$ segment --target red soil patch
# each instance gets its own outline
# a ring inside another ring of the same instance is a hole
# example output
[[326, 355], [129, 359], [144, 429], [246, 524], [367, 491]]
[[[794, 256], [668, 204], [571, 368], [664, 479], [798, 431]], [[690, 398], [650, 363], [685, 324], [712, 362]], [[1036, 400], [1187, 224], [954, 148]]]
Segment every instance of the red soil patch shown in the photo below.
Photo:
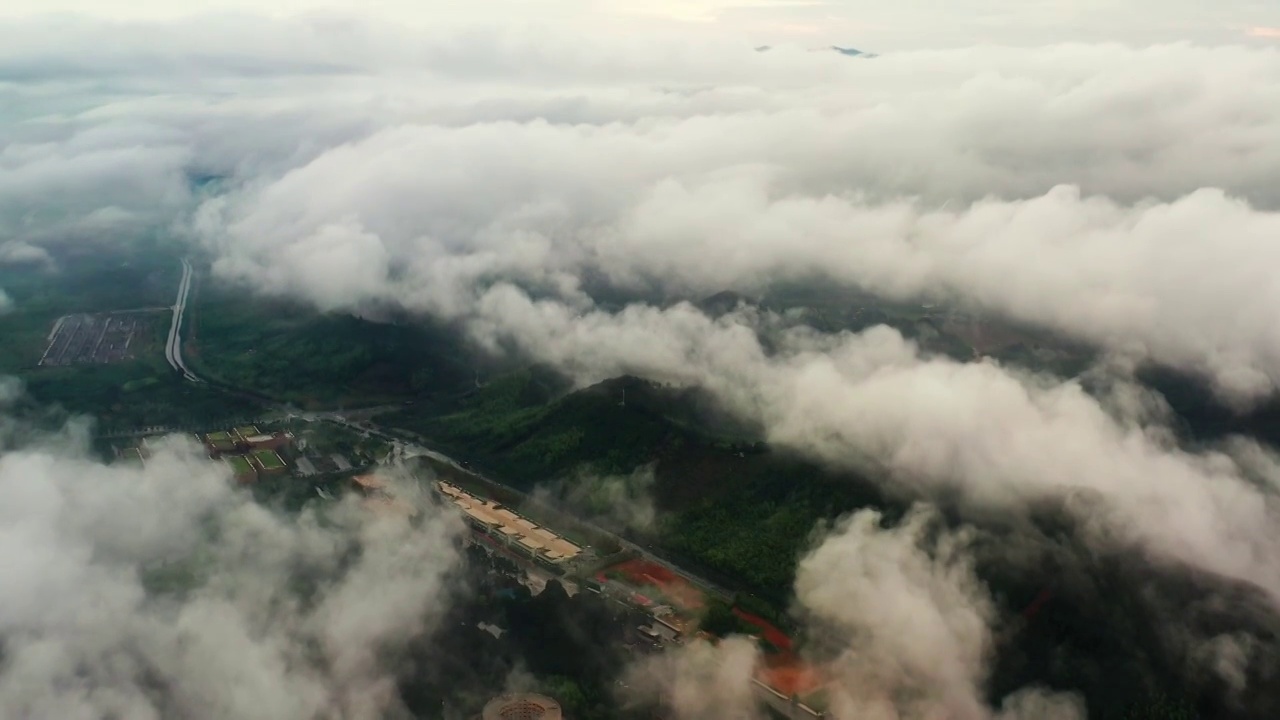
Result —
[[653, 587], [667, 600], [685, 610], [695, 611], [705, 607], [705, 595], [684, 578], [659, 564], [639, 559], [633, 559], [611, 567], [602, 572], [601, 576], [611, 572], [617, 572], [624, 576], [627, 583], [639, 587]]
[[777, 648], [785, 653], [790, 653], [793, 647], [791, 639], [778, 628], [763, 618], [741, 610], [735, 607], [732, 612], [742, 620], [760, 629], [762, 637]]
[[758, 673], [758, 679], [767, 686], [787, 696], [803, 696], [813, 692], [824, 686], [824, 680], [820, 673], [812, 667], [795, 661], [787, 664], [762, 668]]

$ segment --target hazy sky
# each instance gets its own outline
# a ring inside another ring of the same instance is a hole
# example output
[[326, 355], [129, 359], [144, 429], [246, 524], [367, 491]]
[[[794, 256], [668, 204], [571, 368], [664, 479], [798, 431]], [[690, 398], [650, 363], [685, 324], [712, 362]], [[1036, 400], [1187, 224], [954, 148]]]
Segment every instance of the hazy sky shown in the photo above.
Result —
[[162, 0], [10, 0], [0, 5], [0, 17], [66, 12], [116, 20], [169, 19], [209, 12], [238, 12], [284, 16], [312, 13], [353, 13], [413, 26], [436, 27], [442, 24], [502, 21], [581, 25], [600, 31], [634, 32], [641, 26], [662, 27], [671, 31], [734, 35], [755, 42], [785, 42], [849, 45], [877, 50], [986, 44], [1030, 45], [1047, 43], [1108, 41], [1140, 44], [1183, 40], [1202, 43], [1247, 42], [1272, 43], [1280, 36], [1280, 4], [1264, 0], [1020, 0], [963, 0], [956, 2], [909, 0], [889, 3], [873, 0], [542, 0], [535, 3], [507, 0], [460, 3], [444, 0], [279, 0], [267, 4], [253, 0], [190, 0], [179, 3]]
[[[55, 266], [59, 246], [128, 241], [160, 229], [211, 262], [213, 276], [343, 313], [392, 306], [455, 323], [480, 345], [513, 350], [586, 383], [626, 373], [709, 389], [731, 413], [762, 427], [768, 440], [835, 467], [862, 470], [914, 497], [955, 496], [977, 512], [1017, 515], [1050, 500], [1078, 515], [1090, 546], [1255, 583], [1280, 608], [1280, 455], [1245, 439], [1213, 448], [1177, 446], [1159, 400], [1126, 379], [1133, 363], [1154, 362], [1199, 375], [1225, 399], [1247, 404], [1280, 392], [1280, 2], [1182, 0], [978, 2], [634, 2], [347, 2], [7, 0], [0, 16], [0, 264]], [[846, 706], [859, 718], [926, 717], [941, 707], [965, 718], [1077, 718], [1072, 701], [1022, 694], [1008, 712], [985, 707], [982, 660], [998, 617], [972, 572], [966, 533], [937, 539], [928, 510], [891, 529], [868, 513], [839, 525], [801, 565], [798, 602], [875, 653], [851, 653], [842, 672]], [[1087, 393], [1079, 382], [986, 361], [932, 357], [889, 328], [825, 335], [748, 308], [714, 319], [685, 304], [645, 305], [649, 290], [685, 298], [815, 279], [904, 299], [940, 299], [1035, 324], [1100, 348], [1109, 392]], [[44, 565], [8, 582], [34, 610], [9, 626], [62, 644], [70, 661], [35, 681], [10, 674], [8, 687], [55, 702], [60, 674], [102, 659], [61, 628], [40, 626]], [[103, 542], [81, 525], [118, 514], [110, 503], [77, 514], [35, 513], [44, 496], [20, 497], [10, 517], [38, 516], [37, 536], [13, 535], [11, 556], [44, 537], [64, 538], [71, 560]], [[22, 478], [55, 498], [93, 468], [30, 452], [0, 458], [0, 489]], [[414, 603], [431, 603], [445, 556], [420, 561], [425, 574], [401, 594]], [[330, 703], [324, 681], [269, 676], [263, 697], [296, 698], [295, 681]], [[74, 563], [63, 598], [95, 598], [97, 566]], [[715, 667], [750, 669], [747, 663], [703, 663], [731, 698], [745, 699], [745, 674], [718, 679]], [[638, 300], [620, 311], [591, 297], [601, 282]], [[882, 53], [874, 61], [803, 50], [833, 44]], [[136, 614], [166, 653], [173, 641], [144, 608]], [[264, 657], [288, 657], [298, 633], [274, 638]], [[898, 709], [885, 689], [903, 688], [922, 705]], [[0, 709], [31, 707], [26, 695], [9, 700], [0, 675]], [[684, 666], [651, 669], [681, 690]], [[357, 650], [393, 627], [356, 632]], [[380, 673], [350, 675], [359, 696]], [[209, 653], [221, 668], [242, 651]], [[129, 608], [97, 618], [110, 630]], [[185, 483], [180, 451], [169, 467]], [[192, 662], [193, 688], [208, 674]], [[131, 640], [114, 629], [105, 646]]]

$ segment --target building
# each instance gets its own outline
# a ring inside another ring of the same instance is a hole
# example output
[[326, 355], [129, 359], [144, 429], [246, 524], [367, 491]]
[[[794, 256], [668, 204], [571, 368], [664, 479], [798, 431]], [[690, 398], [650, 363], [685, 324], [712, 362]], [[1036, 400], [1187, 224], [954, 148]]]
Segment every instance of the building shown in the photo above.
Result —
[[529, 693], [513, 693], [500, 696], [490, 701], [482, 711], [481, 720], [562, 720], [563, 716], [560, 704], [550, 697]]
[[548, 567], [556, 567], [579, 556], [582, 550], [579, 546], [501, 505], [472, 495], [450, 483], [439, 480], [436, 486], [439, 493], [461, 510], [473, 529], [488, 535], [513, 551]]
[[286, 449], [294, 440], [293, 434], [288, 432], [277, 432], [269, 434], [260, 432], [256, 426], [249, 425], [226, 431], [218, 431], [196, 436], [205, 447], [210, 457], [216, 458], [224, 455], [254, 453], [264, 450], [278, 452]]
[[289, 432], [277, 432], [272, 434], [260, 434], [245, 436], [241, 438], [243, 443], [249, 450], [267, 450], [278, 451], [290, 445], [295, 437]]

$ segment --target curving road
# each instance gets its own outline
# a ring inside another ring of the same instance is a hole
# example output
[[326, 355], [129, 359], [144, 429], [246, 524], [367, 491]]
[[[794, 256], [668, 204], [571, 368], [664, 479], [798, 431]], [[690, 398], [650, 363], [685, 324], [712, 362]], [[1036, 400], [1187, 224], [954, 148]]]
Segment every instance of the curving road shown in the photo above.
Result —
[[184, 379], [193, 382], [202, 382], [185, 364], [181, 355], [181, 326], [191, 288], [193, 271], [190, 263], [185, 257], [182, 261], [183, 273], [178, 290], [177, 299], [172, 311], [172, 320], [166, 347], [166, 358], [168, 362], [175, 371], [181, 373]]

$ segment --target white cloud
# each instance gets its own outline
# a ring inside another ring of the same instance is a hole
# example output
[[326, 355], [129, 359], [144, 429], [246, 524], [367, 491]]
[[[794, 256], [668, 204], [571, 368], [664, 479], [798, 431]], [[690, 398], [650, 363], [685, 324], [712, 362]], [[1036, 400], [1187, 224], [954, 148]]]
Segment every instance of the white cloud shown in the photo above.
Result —
[[357, 14], [416, 28], [495, 21], [558, 24], [597, 32], [680, 31], [696, 37], [723, 35], [750, 38], [753, 42], [806, 41], [817, 45], [840, 44], [897, 50], [906, 48], [964, 46], [993, 43], [1031, 45], [1067, 41], [1149, 43], [1182, 40], [1216, 43], [1269, 38], [1265, 30], [1280, 24], [1280, 13], [1264, 4], [1245, 0], [1222, 0], [1210, 7], [1192, 0], [1172, 0], [1156, 3], [1149, 0], [1093, 1], [1066, 4], [1049, 0], [1014, 3], [985, 0], [954, 6], [916, 0], [889, 4], [860, 0], [658, 0], [640, 5], [624, 0], [547, 0], [534, 8], [512, 0], [490, 0], [464, 5], [436, 0], [281, 0], [268, 7], [246, 0], [195, 0], [178, 4], [152, 0], [12, 0], [0, 8], [0, 17], [18, 18], [51, 13], [71, 13], [116, 21], [171, 20], [206, 14], [249, 13], [280, 18], [324, 14]]
[[1274, 495], [1254, 480], [1261, 466], [1255, 458], [1243, 466], [1221, 452], [1194, 453], [1171, 446], [1164, 427], [1141, 416], [1115, 417], [1076, 383], [1008, 371], [991, 362], [966, 363], [923, 357], [896, 332], [880, 326], [858, 335], [824, 336], [795, 331], [774, 340], [779, 352], [766, 354], [753, 328], [762, 322], [739, 314], [713, 321], [686, 304], [663, 310], [633, 306], [615, 315], [598, 311], [582, 314], [550, 301], [535, 302], [506, 286], [483, 295], [470, 323], [483, 341], [510, 343], [530, 357], [562, 369], [586, 382], [626, 373], [708, 388], [739, 416], [761, 423], [772, 442], [796, 448], [831, 464], [861, 470], [913, 492], [957, 494], [978, 509], [1015, 512], [1047, 498], [1061, 501], [1084, 522], [1091, 540], [1103, 547], [1139, 548], [1155, 559], [1183, 564], [1262, 586], [1280, 603], [1280, 546], [1271, 530], [1279, 513]]
[[[0, 713], [8, 717], [250, 718], [381, 717], [397, 707], [393, 671], [378, 656], [422, 631], [442, 612], [444, 574], [457, 561], [451, 541], [457, 522], [427, 508], [424, 522], [415, 528], [398, 519], [367, 519], [357, 505], [336, 507], [325, 524], [308, 511], [295, 521], [281, 518], [232, 489], [224, 469], [178, 439], [152, 455], [145, 467], [103, 466], [74, 447], [53, 443], [16, 449], [0, 458], [0, 483], [7, 500], [0, 512], [0, 554], [9, 559], [0, 570], [0, 633], [5, 649], [5, 672], [0, 675]], [[303, 604], [293, 588], [299, 572], [319, 578], [317, 595]], [[167, 594], [146, 591], [147, 577], [172, 577], [179, 587]], [[345, 567], [343, 556], [356, 542], [363, 548], [358, 560]]]
[[[1025, 687], [989, 707], [983, 687], [994, 647], [993, 626], [998, 620], [993, 601], [971, 567], [970, 532], [943, 529], [934, 511], [918, 505], [898, 523], [887, 526], [879, 513], [865, 510], [843, 520], [798, 564], [795, 603], [809, 633], [810, 668], [823, 678], [826, 701], [833, 717], [875, 720], [925, 720], [942, 716], [970, 720], [1080, 720], [1087, 717], [1081, 700], [1070, 694]], [[732, 637], [714, 646], [699, 640], [634, 668], [628, 678], [629, 694], [651, 699], [656, 694], [679, 719], [708, 717], [759, 718], [751, 679], [766, 661], [745, 638]]]
[[[704, 90], [675, 95], [642, 83], [630, 102], [580, 86], [588, 79], [553, 41], [532, 70], [508, 78], [547, 91], [497, 90], [506, 102], [427, 111], [423, 122], [394, 117], [362, 140], [315, 152], [310, 162], [203, 209], [198, 226], [226, 276], [309, 297], [325, 308], [392, 298], [411, 308], [453, 317], [465, 312], [474, 288], [504, 278], [580, 301], [580, 277], [595, 272], [622, 284], [648, 281], [683, 291], [752, 290], [777, 279], [822, 276], [895, 296], [939, 294], [1059, 330], [1113, 351], [1202, 373], [1230, 400], [1244, 401], [1273, 392], [1280, 377], [1280, 335], [1268, 318], [1280, 287], [1264, 270], [1274, 264], [1275, 145], [1280, 109], [1261, 88], [1280, 87], [1280, 62], [1272, 52], [1175, 46], [1130, 50], [1111, 46], [905, 54], [863, 62], [782, 54], [776, 65], [743, 55], [730, 66], [719, 50], [685, 73], [713, 84]], [[620, 85], [671, 77], [662, 57], [643, 56], [626, 66]], [[342, 282], [321, 282], [353, 258], [359, 258]], [[554, 108], [567, 115], [563, 123], [534, 119]], [[485, 72], [512, 72], [504, 60]]]
[[[1244, 401], [1273, 393], [1280, 379], [1275, 242], [1280, 206], [1280, 56], [1272, 49], [1143, 43], [1192, 36], [1208, 41], [1276, 23], [1239, 5], [1230, 26], [1195, 31], [1204, 6], [1175, 2], [1154, 22], [1141, 4], [1094, 9], [1053, 35], [1068, 9], [1059, 4], [967, 8], [964, 27], [944, 30], [953, 14], [860, 7], [886, 39], [932, 47], [1006, 38], [1133, 42], [892, 52], [866, 62], [794, 47], [754, 54], [738, 35], [602, 34], [521, 29], [522, 15], [503, 28], [438, 28], [425, 33], [323, 19], [262, 22], [233, 17], [155, 27], [43, 20], [6, 26], [0, 46], [0, 97], [19, 107], [0, 147], [0, 259], [39, 258], [45, 244], [173, 226], [194, 233], [221, 276], [339, 310], [386, 302], [456, 321], [488, 347], [509, 347], [587, 382], [626, 372], [709, 388], [732, 411], [765, 427], [769, 439], [835, 466], [867, 470], [908, 494], [955, 494], [967, 509], [1015, 513], [1042, 500], [1060, 501], [1085, 526], [1089, 542], [1254, 583], [1280, 598], [1274, 456], [1247, 441], [1216, 451], [1178, 448], [1135, 387], [1104, 403], [1074, 384], [978, 362], [965, 364], [925, 357], [892, 330], [830, 336], [780, 329], [775, 318], [744, 312], [713, 321], [685, 305], [600, 312], [586, 289], [600, 283], [694, 293], [820, 277], [900, 297], [930, 292], [1034, 322], [1112, 350], [1204, 374], [1226, 398]], [[0, 475], [17, 495], [3, 526], [18, 558], [8, 625], [17, 659], [0, 682], [0, 707], [66, 718], [110, 708], [138, 718], [167, 714], [137, 678], [144, 663], [172, 671], [176, 707], [211, 707], [210, 713], [291, 717], [337, 702], [353, 716], [372, 715], [389, 701], [371, 649], [403, 629], [434, 595], [447, 558], [366, 529], [363, 539], [386, 552], [347, 574], [312, 612], [284, 619], [272, 580], [297, 559], [324, 565], [336, 539], [311, 525], [289, 526], [198, 481], [179, 450], [141, 475], [34, 450], [0, 458]], [[893, 684], [922, 690], [920, 712], [937, 705], [976, 717], [1076, 717], [1073, 702], [1029, 689], [993, 711], [979, 699], [992, 609], [965, 562], [963, 537], [930, 542], [918, 519], [884, 532], [860, 515], [821, 545], [801, 568], [800, 601], [848, 635], [870, 635], [879, 664], [846, 656], [846, 704], [869, 713], [887, 710], [870, 689]], [[216, 511], [229, 532], [211, 559], [237, 569], [176, 608], [153, 608], [136, 579], [138, 563], [196, 542], [194, 516]], [[704, 700], [739, 703], [751, 654], [728, 644], [729, 663], [701, 645], [654, 672], [692, 718], [706, 715]], [[687, 13], [802, 32], [812, 8], [681, 9]], [[892, 607], [838, 579], [850, 569], [909, 600]], [[83, 694], [53, 692], [80, 663], [94, 670]], [[318, 644], [330, 671], [300, 663], [299, 637]], [[363, 586], [393, 588], [375, 613], [358, 603]], [[135, 505], [171, 510], [124, 529]], [[1240, 656], [1224, 646], [1210, 664], [1236, 673]], [[86, 493], [71, 493], [70, 479], [104, 477]], [[192, 188], [191, 175], [219, 175], [218, 188]], [[241, 698], [217, 696], [218, 682], [244, 686]], [[756, 333], [764, 328], [778, 348], [766, 353]], [[898, 611], [909, 606], [924, 620], [910, 625]]]

